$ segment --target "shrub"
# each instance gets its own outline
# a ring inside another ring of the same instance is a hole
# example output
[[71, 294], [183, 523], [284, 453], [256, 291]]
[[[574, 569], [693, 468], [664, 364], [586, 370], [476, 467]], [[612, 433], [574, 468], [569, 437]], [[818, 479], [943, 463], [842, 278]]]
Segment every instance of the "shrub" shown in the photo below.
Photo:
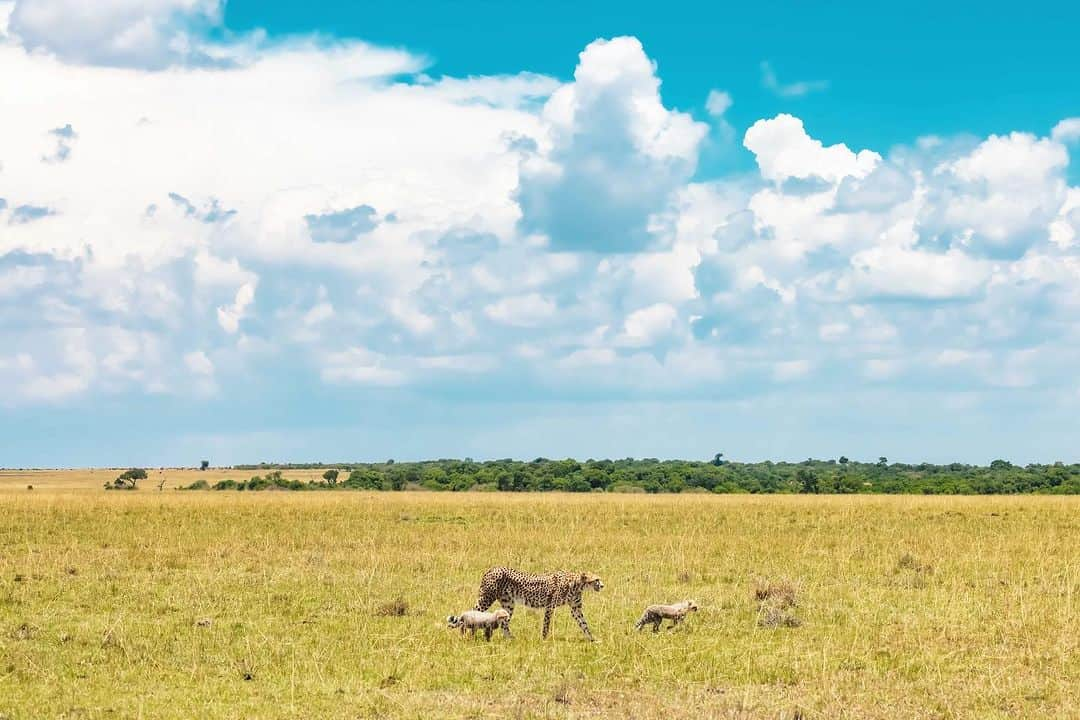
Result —
[[246, 485], [248, 490], [263, 490], [271, 484], [267, 479], [258, 476], [254, 476], [247, 481]]
[[211, 488], [209, 484], [205, 479], [200, 479], [190, 485], [181, 489], [190, 490], [207, 490]]

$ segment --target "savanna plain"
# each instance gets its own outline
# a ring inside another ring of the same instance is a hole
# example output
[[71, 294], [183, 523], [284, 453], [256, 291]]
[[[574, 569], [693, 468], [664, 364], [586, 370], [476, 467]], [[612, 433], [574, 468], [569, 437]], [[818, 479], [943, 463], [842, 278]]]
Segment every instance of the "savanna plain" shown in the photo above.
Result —
[[[46, 718], [594, 718], [1080, 718], [1080, 497], [966, 497], [541, 494], [386, 492], [201, 492], [170, 489], [209, 473], [179, 473], [159, 492], [152, 477], [137, 491], [103, 491], [108, 471], [0, 472], [0, 717], [10, 720]], [[540, 640], [541, 613], [519, 607], [513, 619], [514, 638], [466, 639], [446, 628], [446, 616], [472, 607], [483, 570], [496, 564], [532, 571], [579, 570], [600, 574], [606, 588], [584, 596], [584, 611], [599, 643], [587, 643], [565, 607], [556, 611], [552, 638]], [[695, 598], [701, 609], [675, 630], [635, 632], [632, 626], [646, 604]]]

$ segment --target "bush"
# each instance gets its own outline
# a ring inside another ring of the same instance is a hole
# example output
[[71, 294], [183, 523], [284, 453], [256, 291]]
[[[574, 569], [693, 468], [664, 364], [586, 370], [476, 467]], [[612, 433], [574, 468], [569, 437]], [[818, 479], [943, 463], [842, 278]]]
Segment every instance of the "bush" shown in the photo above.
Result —
[[351, 489], [382, 490], [382, 479], [379, 473], [371, 469], [358, 469], [352, 471], [344, 483], [344, 486]]
[[263, 490], [271, 484], [269, 480], [255, 475], [254, 477], [250, 478], [246, 485], [248, 490]]
[[209, 484], [205, 479], [200, 479], [190, 485], [181, 489], [190, 490], [207, 490], [211, 488]]

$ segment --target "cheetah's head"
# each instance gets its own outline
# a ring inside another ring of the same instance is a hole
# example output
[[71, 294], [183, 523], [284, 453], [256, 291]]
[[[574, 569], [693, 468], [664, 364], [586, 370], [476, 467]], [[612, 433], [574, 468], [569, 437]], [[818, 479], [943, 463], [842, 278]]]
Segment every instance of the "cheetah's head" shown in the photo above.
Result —
[[449, 628], [457, 628], [461, 626], [462, 622], [462, 617], [454, 615], [447, 616], [447, 623]]
[[598, 592], [604, 587], [604, 585], [599, 576], [588, 573], [582, 573], [580, 579], [583, 589], [591, 589]]
[[500, 622], [508, 621], [510, 617], [509, 611], [501, 608], [495, 611], [494, 615], [497, 621]]
[[697, 603], [693, 599], [685, 601], [688, 612], [694, 612], [698, 611], [698, 607]]

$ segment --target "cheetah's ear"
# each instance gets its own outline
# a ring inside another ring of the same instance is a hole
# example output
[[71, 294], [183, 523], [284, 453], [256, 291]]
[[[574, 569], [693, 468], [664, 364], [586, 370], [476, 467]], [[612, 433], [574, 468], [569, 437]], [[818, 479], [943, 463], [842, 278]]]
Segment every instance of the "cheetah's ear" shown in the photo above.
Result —
[[592, 582], [588, 573], [582, 572], [580, 576], [580, 581], [585, 584]]

